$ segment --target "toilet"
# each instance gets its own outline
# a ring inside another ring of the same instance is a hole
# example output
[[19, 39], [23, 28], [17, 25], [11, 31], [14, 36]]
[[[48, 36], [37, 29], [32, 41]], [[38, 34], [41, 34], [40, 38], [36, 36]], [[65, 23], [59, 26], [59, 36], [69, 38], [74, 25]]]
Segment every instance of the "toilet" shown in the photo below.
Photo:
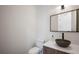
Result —
[[36, 46], [32, 48], [27, 52], [30, 54], [42, 54], [43, 52], [43, 47], [44, 41], [39, 40], [36, 42]]
[[28, 53], [31, 54], [40, 54], [42, 50], [41, 49], [37, 47], [34, 47], [30, 49]]

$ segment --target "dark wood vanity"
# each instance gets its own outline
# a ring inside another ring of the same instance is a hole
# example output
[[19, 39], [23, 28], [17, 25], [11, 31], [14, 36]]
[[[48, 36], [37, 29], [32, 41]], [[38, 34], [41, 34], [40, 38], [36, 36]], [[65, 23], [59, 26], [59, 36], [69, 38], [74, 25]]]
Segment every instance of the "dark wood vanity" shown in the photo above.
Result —
[[50, 40], [44, 44], [43, 47], [43, 54], [79, 54], [79, 45], [78, 45], [71, 43], [71, 45], [65, 48], [58, 46], [55, 41]]
[[43, 54], [70, 54], [62, 51], [56, 50], [58, 49], [51, 48], [44, 46], [43, 47]]

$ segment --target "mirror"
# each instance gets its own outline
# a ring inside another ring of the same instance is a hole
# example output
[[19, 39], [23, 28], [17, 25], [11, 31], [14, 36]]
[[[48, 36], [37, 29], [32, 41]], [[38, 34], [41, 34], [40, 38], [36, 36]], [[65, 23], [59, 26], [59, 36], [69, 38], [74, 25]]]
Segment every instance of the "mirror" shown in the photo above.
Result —
[[79, 10], [72, 10], [74, 11], [70, 11], [57, 14], [53, 15], [50, 16], [50, 31], [53, 32], [78, 32], [79, 31], [78, 26], [79, 26], [78, 21], [79, 23], [78, 18], [79, 11], [78, 13]]

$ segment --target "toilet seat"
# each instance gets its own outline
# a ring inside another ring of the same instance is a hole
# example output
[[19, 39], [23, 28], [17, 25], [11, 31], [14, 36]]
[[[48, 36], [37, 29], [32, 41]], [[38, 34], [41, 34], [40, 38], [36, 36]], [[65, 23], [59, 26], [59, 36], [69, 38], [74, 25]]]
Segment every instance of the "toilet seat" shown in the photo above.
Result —
[[40, 53], [41, 49], [37, 47], [34, 47], [30, 49], [28, 53], [31, 54], [36, 54]]

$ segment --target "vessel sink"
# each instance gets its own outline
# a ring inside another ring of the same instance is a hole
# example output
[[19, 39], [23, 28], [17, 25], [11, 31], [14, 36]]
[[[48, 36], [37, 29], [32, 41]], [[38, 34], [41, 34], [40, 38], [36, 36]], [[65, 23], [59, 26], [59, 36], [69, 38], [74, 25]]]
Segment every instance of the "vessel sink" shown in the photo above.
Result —
[[67, 40], [63, 39], [65, 40], [61, 39], [55, 39], [56, 44], [61, 47], [65, 47], [64, 48], [69, 46], [71, 43], [71, 41]]

